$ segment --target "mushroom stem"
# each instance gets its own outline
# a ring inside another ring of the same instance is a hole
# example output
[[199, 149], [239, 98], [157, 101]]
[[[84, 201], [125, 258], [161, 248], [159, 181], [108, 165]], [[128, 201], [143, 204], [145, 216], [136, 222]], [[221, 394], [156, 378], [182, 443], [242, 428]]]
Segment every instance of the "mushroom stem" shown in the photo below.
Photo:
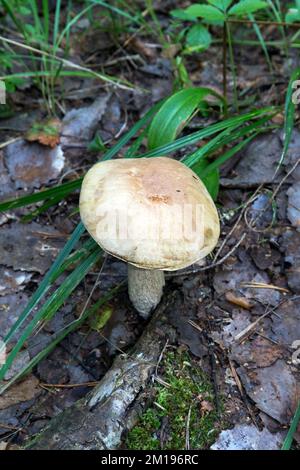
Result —
[[164, 272], [159, 270], [154, 270], [142, 269], [129, 264], [128, 265], [128, 289], [129, 297], [136, 310], [138, 311], [143, 318], [147, 319], [152, 310], [153, 311], [160, 301], [165, 283]]

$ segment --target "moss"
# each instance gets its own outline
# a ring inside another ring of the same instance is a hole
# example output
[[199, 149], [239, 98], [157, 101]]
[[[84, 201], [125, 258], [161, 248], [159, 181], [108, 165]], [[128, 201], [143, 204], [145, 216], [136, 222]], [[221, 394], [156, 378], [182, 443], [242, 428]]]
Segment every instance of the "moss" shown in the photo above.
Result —
[[219, 417], [214, 407], [212, 386], [208, 378], [201, 370], [197, 364], [193, 364], [188, 353], [172, 352], [166, 352], [162, 365], [162, 371], [160, 376], [168, 385], [158, 384], [154, 386], [154, 400], [152, 406], [146, 410], [135, 427], [128, 434], [125, 445], [129, 449], [154, 450], [165, 449], [186, 449], [187, 422], [189, 417], [189, 443], [191, 449], [201, 449], [206, 448], [214, 441], [219, 429]]

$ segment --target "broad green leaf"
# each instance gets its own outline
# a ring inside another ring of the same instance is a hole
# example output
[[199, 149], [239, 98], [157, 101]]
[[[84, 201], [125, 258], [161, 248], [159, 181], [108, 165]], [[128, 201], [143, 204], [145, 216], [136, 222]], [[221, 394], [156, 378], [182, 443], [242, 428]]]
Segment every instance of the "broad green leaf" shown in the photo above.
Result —
[[182, 148], [186, 147], [200, 141], [213, 135], [220, 131], [234, 127], [238, 124], [244, 124], [253, 119], [264, 116], [269, 119], [278, 112], [279, 107], [270, 106], [241, 115], [236, 116], [216, 123], [177, 139], [174, 141], [149, 151], [143, 154], [137, 155], [138, 158], [147, 158], [165, 155], [167, 155]]
[[289, 9], [286, 15], [285, 19], [287, 23], [292, 23], [300, 21], [300, 10], [296, 9], [292, 8], [294, 9]]
[[184, 21], [195, 21], [195, 17], [194, 16], [187, 13], [186, 10], [182, 9], [175, 9], [170, 12], [171, 16], [177, 19], [180, 19]]
[[209, 47], [212, 41], [211, 35], [210, 34], [206, 27], [201, 24], [197, 24], [189, 29], [186, 38], [186, 45], [187, 47], [185, 51], [186, 52], [203, 51]]
[[207, 0], [209, 4], [210, 4], [220, 9], [221, 11], [226, 12], [230, 5], [232, 4], [233, 0]]
[[179, 91], [166, 100], [154, 118], [150, 126], [148, 137], [148, 148], [153, 149], [173, 141], [183, 128], [191, 117], [199, 105], [200, 102], [209, 95], [213, 95], [222, 100], [222, 97], [212, 90], [208, 88], [190, 88]]
[[210, 21], [223, 21], [225, 20], [225, 16], [221, 11], [214, 7], [210, 5], [198, 4], [194, 4], [189, 7], [185, 10], [187, 14], [192, 16], [192, 17], [196, 18], [200, 17]]
[[216, 200], [218, 195], [219, 189], [219, 172], [218, 168], [217, 168], [203, 176], [204, 172], [204, 170], [208, 167], [210, 163], [208, 159], [204, 158], [200, 160], [191, 168], [195, 173], [196, 173], [203, 182], [207, 189], [213, 200]]
[[269, 7], [265, 1], [259, 0], [241, 0], [240, 2], [230, 8], [229, 12], [228, 12], [230, 16], [242, 16], [246, 14], [253, 13], [263, 8]]

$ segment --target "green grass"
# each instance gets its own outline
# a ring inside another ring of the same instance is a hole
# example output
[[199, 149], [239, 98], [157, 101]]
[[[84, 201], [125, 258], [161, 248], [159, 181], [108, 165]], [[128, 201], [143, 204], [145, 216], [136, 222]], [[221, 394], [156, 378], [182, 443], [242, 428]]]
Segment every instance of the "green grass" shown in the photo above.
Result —
[[[21, 82], [27, 78], [33, 78], [42, 93], [44, 104], [49, 114], [55, 114], [58, 96], [56, 90], [56, 85], [60, 77], [73, 76], [96, 78], [108, 83], [125, 88], [132, 88], [133, 86], [125, 80], [121, 80], [116, 77], [111, 77], [99, 71], [91, 70], [67, 59], [70, 48], [70, 37], [72, 29], [78, 21], [89, 14], [95, 7], [100, 6], [110, 11], [114, 14], [125, 18], [131, 22], [135, 21], [129, 13], [100, 0], [88, 0], [85, 7], [76, 13], [71, 0], [66, 1], [63, 5], [61, 0], [57, 0], [53, 20], [50, 11], [48, 0], [43, 0], [38, 4], [37, 0], [9, 0], [0, 0], [0, 4], [4, 12], [10, 19], [15, 29], [15, 38], [8, 37], [1, 35], [0, 40], [4, 45], [2, 61], [3, 68], [10, 70], [12, 62], [17, 62], [18, 66], [22, 65], [24, 70], [17, 73], [4, 73], [1, 78], [7, 82], [8, 87]], [[21, 48], [28, 52], [28, 56], [22, 56], [14, 51]]]
[[[186, 446], [187, 430], [189, 434], [189, 449], [204, 449], [214, 442], [221, 425], [221, 415], [215, 411], [212, 386], [209, 379], [193, 361], [187, 353], [168, 351], [165, 356], [161, 365], [162, 373], [160, 377], [170, 386], [165, 386], [160, 384], [154, 385], [150, 391], [154, 403], [143, 413], [135, 427], [129, 433], [125, 442], [125, 448], [139, 450], [158, 450], [162, 449], [179, 450], [184, 450]], [[164, 422], [166, 423], [165, 430], [166, 440], [162, 448], [160, 440], [160, 430]], [[203, 400], [211, 407], [210, 411], [203, 410]]]

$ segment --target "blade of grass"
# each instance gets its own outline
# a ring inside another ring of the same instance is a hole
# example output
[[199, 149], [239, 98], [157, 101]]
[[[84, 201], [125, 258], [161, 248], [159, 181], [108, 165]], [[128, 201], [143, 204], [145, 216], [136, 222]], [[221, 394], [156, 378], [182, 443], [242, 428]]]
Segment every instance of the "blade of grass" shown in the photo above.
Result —
[[300, 403], [299, 401], [298, 407], [291, 423], [289, 430], [282, 446], [281, 450], [290, 450], [294, 437], [295, 434], [297, 430], [298, 425], [300, 421]]
[[30, 195], [23, 196], [0, 203], [0, 212], [14, 209], [39, 202], [48, 199], [57, 198], [55, 197], [61, 196], [61, 200], [62, 199], [72, 192], [79, 188], [82, 182], [82, 178], [56, 186]]
[[124, 281], [117, 286], [109, 291], [108, 293], [103, 295], [95, 304], [88, 309], [76, 320], [71, 323], [60, 331], [50, 343], [41, 351], [35, 356], [31, 360], [27, 365], [23, 368], [11, 379], [0, 388], [0, 395], [4, 393], [8, 388], [27, 374], [43, 359], [48, 356], [59, 343], [69, 334], [81, 325], [89, 317], [93, 315], [98, 312], [101, 307], [105, 305], [108, 301], [112, 299], [114, 296], [120, 289], [124, 283]]
[[259, 110], [255, 110], [249, 113], [224, 120], [192, 133], [178, 139], [170, 143], [157, 148], [140, 155], [135, 156], [138, 157], [147, 157], [147, 158], [164, 155], [168, 154], [187, 146], [193, 144], [218, 132], [236, 125], [240, 123], [241, 124], [260, 116], [267, 114], [273, 114], [279, 108], [271, 107], [267, 107]]
[[205, 168], [201, 174], [201, 178], [203, 178], [209, 174], [217, 168], [218, 168], [243, 148], [255, 137], [260, 133], [256, 132], [250, 136], [246, 139], [230, 149], [211, 163]]
[[[23, 346], [25, 342], [32, 333], [40, 321], [45, 320], [50, 320], [56, 312], [70, 295], [94, 264], [100, 259], [101, 251], [98, 245], [93, 252], [78, 266], [75, 269], [61, 284], [43, 305], [38, 312], [35, 313], [34, 317], [25, 328], [21, 336], [8, 355], [4, 364], [0, 370], [0, 380], [3, 380], [6, 373], [14, 361], [18, 353]], [[23, 314], [23, 322], [26, 320]], [[21, 323], [17, 321], [19, 327]], [[28, 318], [28, 313], [25, 317]]]
[[53, 44], [56, 44], [57, 39], [59, 30], [60, 19], [61, 7], [61, 0], [57, 0], [56, 3], [55, 14], [54, 18], [53, 37]]
[[193, 166], [202, 158], [210, 155], [216, 151], [221, 147], [230, 143], [238, 139], [243, 137], [248, 134], [261, 128], [273, 115], [270, 115], [258, 120], [251, 124], [240, 128], [239, 124], [231, 127], [222, 132], [205, 144], [202, 147], [192, 154], [186, 157], [182, 161], [188, 166]]
[[255, 18], [253, 14], [251, 13], [252, 14], [248, 14], [249, 19], [253, 22], [253, 27], [261, 46], [266, 58], [267, 63], [269, 67], [270, 73], [272, 74], [274, 73], [274, 69], [272, 63], [268, 50], [267, 46], [263, 37], [259, 26], [255, 20]]
[[78, 241], [83, 233], [85, 229], [82, 223], [79, 223], [72, 235], [64, 247], [61, 251], [53, 264], [48, 272], [44, 277], [40, 285], [31, 298], [28, 304], [18, 319], [14, 324], [9, 332], [4, 339], [4, 343], [8, 343], [15, 333], [29, 316], [33, 309], [48, 290], [50, 286], [51, 281], [56, 272], [61, 266], [63, 262], [68, 256]]

